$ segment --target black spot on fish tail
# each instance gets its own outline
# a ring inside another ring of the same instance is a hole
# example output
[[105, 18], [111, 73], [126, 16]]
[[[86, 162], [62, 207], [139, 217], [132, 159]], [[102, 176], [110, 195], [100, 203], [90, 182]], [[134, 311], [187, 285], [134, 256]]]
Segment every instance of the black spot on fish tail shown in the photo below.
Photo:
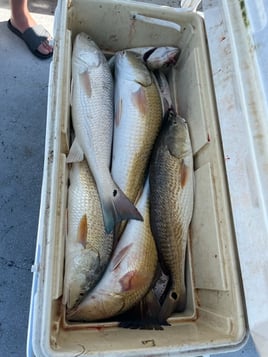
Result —
[[116, 224], [124, 220], [133, 219], [143, 221], [143, 217], [142, 216], [135, 206], [126, 196], [119, 187], [114, 187], [113, 192], [112, 190], [110, 200], [106, 200], [102, 203], [102, 207], [104, 223], [106, 232], [109, 233], [113, 230]]
[[166, 321], [176, 309], [178, 305], [179, 301], [179, 295], [176, 291], [171, 289], [168, 293], [165, 298], [162, 306], [160, 312], [159, 317], [159, 321], [162, 322]]

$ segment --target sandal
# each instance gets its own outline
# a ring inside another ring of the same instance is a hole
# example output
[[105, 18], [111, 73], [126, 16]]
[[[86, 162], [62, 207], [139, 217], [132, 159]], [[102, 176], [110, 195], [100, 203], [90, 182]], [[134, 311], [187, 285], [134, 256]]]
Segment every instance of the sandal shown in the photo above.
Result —
[[47, 40], [51, 37], [47, 30], [41, 25], [36, 25], [27, 29], [22, 33], [12, 25], [11, 20], [8, 20], [7, 25], [9, 29], [26, 43], [32, 53], [37, 57], [41, 59], [47, 59], [53, 56], [53, 52], [47, 53], [49, 54], [44, 54], [39, 51], [38, 48], [43, 42]]

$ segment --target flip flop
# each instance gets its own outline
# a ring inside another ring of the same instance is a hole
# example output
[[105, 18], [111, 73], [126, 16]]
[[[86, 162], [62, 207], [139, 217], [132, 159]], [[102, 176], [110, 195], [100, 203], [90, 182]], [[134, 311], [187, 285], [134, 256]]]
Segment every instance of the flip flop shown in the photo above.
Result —
[[10, 20], [8, 20], [7, 25], [10, 30], [25, 42], [28, 47], [33, 54], [37, 57], [41, 59], [46, 59], [50, 58], [53, 54], [53, 52], [46, 54], [41, 53], [38, 49], [39, 46], [50, 37], [51, 37], [47, 30], [41, 25], [36, 25], [27, 29], [23, 33], [21, 32], [13, 26]]

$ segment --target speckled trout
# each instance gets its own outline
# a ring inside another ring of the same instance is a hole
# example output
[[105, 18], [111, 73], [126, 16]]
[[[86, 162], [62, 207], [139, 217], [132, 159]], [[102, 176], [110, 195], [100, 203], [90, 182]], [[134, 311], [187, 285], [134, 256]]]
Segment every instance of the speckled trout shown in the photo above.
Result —
[[68, 308], [71, 308], [80, 302], [86, 293], [92, 289], [99, 280], [106, 267], [111, 256], [113, 244], [113, 233], [106, 233], [104, 225], [99, 197], [95, 182], [85, 159], [81, 162], [72, 164], [70, 171], [70, 185], [68, 191], [68, 232], [66, 241], [65, 256], [64, 300]]
[[67, 314], [68, 319], [76, 321], [92, 321], [106, 319], [121, 313], [129, 309], [137, 303], [148, 291], [152, 283], [155, 274], [157, 263], [157, 255], [156, 246], [151, 232], [149, 218], [149, 184], [147, 179], [147, 183], [137, 204], [137, 207], [144, 217], [144, 222], [133, 220], [129, 221], [116, 247], [111, 260], [101, 280], [96, 286], [85, 298], [78, 306]]
[[151, 206], [150, 215], [151, 228], [157, 245], [160, 262], [163, 270], [169, 277], [168, 287], [160, 313], [160, 322], [165, 321], [185, 298], [185, 260], [188, 232], [193, 210], [193, 192], [194, 186], [193, 157], [191, 143], [188, 128], [186, 121], [172, 110], [170, 110], [165, 118], [163, 126], [155, 145], [151, 161], [149, 174], [150, 182], [150, 202]]
[[151, 73], [144, 63], [140, 55], [128, 50], [116, 53], [115, 58], [115, 66], [114, 70], [115, 74], [115, 118], [113, 140], [112, 163], [112, 176], [115, 181], [131, 201], [135, 203], [138, 198], [144, 183], [146, 170], [153, 146], [155, 140], [160, 128], [162, 119], [162, 112], [160, 95]]
[[110, 169], [111, 150], [113, 126], [113, 78], [107, 61], [105, 57], [94, 41], [85, 33], [81, 33], [76, 36], [74, 43], [72, 58], [72, 92], [71, 96], [72, 114], [72, 121], [76, 137], [68, 155], [67, 162], [82, 161], [84, 154], [88, 163], [96, 183], [101, 203], [104, 222], [106, 231], [111, 232], [116, 222], [126, 219], [142, 219], [141, 215], [112, 179]]

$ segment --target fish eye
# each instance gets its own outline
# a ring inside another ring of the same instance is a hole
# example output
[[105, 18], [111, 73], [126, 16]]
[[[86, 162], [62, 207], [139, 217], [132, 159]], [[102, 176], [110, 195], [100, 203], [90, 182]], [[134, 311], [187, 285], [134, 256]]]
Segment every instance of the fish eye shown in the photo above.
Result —
[[117, 194], [117, 191], [118, 190], [114, 189], [113, 194], [114, 198]]
[[178, 297], [176, 292], [172, 292], [171, 294], [171, 298], [174, 300], [177, 300], [177, 296]]

